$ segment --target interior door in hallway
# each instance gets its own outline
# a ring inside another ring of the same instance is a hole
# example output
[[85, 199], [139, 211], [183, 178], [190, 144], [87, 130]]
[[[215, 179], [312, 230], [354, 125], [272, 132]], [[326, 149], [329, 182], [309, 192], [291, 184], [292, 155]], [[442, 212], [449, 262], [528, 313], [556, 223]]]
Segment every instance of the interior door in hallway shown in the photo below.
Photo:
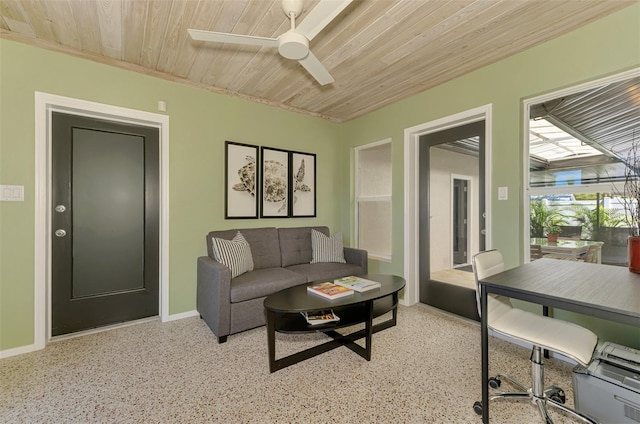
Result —
[[468, 180], [457, 178], [453, 178], [452, 187], [452, 231], [452, 243], [453, 266], [466, 265], [470, 263], [470, 258], [468, 258], [468, 203]]
[[52, 116], [52, 159], [51, 262], [51, 335], [55, 336], [127, 321], [158, 315], [159, 311], [159, 130], [155, 128], [132, 125], [54, 112]]

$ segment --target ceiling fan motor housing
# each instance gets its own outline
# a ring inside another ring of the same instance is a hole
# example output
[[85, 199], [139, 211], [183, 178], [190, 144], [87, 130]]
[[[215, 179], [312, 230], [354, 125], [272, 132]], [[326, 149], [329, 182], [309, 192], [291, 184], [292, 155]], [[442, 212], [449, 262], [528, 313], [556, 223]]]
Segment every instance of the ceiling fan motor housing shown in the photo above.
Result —
[[295, 17], [299, 17], [303, 10], [303, 2], [300, 0], [282, 0], [282, 7], [284, 14], [290, 17], [292, 13]]
[[278, 39], [279, 43], [278, 50], [281, 55], [287, 59], [298, 60], [305, 58], [309, 52], [309, 40], [303, 35], [292, 30], [291, 30], [281, 35]]

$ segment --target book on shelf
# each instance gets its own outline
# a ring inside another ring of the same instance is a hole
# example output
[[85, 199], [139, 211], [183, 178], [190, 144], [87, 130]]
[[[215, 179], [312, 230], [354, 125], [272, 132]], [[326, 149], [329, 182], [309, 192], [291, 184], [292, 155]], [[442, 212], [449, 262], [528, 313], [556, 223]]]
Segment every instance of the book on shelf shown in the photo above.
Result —
[[353, 294], [354, 290], [328, 282], [323, 282], [308, 286], [307, 289], [308, 292], [322, 296], [329, 299], [334, 299], [339, 298]]
[[348, 276], [338, 279], [334, 280], [334, 284], [341, 286], [351, 289], [358, 292], [363, 292], [375, 289], [381, 287], [381, 284], [378, 282], [370, 280], [355, 276]]
[[302, 315], [310, 325], [316, 325], [339, 321], [341, 319], [331, 310], [320, 310], [322, 311], [305, 312], [301, 312]]

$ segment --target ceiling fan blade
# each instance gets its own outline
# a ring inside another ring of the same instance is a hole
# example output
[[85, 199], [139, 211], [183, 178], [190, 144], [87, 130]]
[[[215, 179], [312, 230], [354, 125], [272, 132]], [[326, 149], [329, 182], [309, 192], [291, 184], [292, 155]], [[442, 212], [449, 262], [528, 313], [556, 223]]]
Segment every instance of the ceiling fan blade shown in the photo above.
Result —
[[302, 22], [297, 26], [296, 31], [304, 35], [310, 41], [352, 2], [352, 0], [321, 0], [314, 9], [312, 9]]
[[320, 85], [326, 85], [334, 82], [334, 79], [329, 73], [319, 60], [310, 52], [309, 52], [307, 56], [298, 62], [317, 80]]
[[274, 38], [269, 38], [235, 34], [191, 29], [187, 29], [188, 32], [192, 39], [199, 41], [214, 42], [238, 44], [246, 44], [271, 47], [278, 47], [278, 40]]

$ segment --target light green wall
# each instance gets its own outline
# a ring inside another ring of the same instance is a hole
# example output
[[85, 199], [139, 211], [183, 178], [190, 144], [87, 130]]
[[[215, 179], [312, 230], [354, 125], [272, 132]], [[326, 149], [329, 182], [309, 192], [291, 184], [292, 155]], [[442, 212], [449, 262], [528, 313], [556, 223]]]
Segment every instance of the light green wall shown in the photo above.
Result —
[[[342, 170], [340, 166], [339, 124], [193, 88], [183, 85], [6, 40], [0, 40], [0, 184], [25, 185], [25, 202], [0, 202], [0, 350], [33, 344], [34, 254], [34, 95], [36, 91], [151, 112], [155, 112], [158, 100], [165, 100], [170, 121], [169, 170], [170, 314], [195, 310], [196, 276], [196, 257], [206, 254], [204, 236], [209, 230], [226, 228], [268, 226], [328, 225], [334, 232], [341, 230], [340, 208], [336, 208], [335, 190], [342, 185]], [[317, 218], [241, 220], [223, 220], [224, 140], [317, 153]]]
[[[508, 267], [518, 264], [522, 255], [521, 204], [521, 144], [520, 123], [522, 99], [604, 76], [640, 65], [640, 5], [635, 5], [557, 39], [347, 123], [337, 124], [240, 100], [5, 40], [0, 40], [0, 184], [25, 185], [25, 202], [0, 202], [0, 350], [33, 344], [34, 187], [34, 90], [156, 113], [157, 100], [166, 100], [170, 124], [169, 192], [170, 198], [170, 314], [181, 313], [195, 309], [195, 257], [205, 254], [204, 236], [210, 229], [257, 226], [287, 226], [326, 224], [334, 231], [352, 232], [351, 188], [344, 182], [349, 180], [353, 146], [389, 138], [393, 139], [394, 182], [393, 263], [370, 262], [370, 271], [403, 274], [403, 132], [406, 128], [486, 104], [493, 103], [493, 245], [504, 252]], [[273, 219], [225, 221], [223, 207], [224, 140], [317, 153], [318, 166], [318, 217], [314, 219]], [[633, 330], [613, 328], [605, 322], [599, 332], [618, 335], [618, 341], [630, 340]], [[509, 201], [496, 202], [497, 186], [509, 186]]]
[[[393, 141], [393, 264], [370, 262], [370, 269], [403, 274], [404, 214], [404, 129], [492, 103], [492, 208], [492, 245], [503, 253], [507, 267], [512, 267], [523, 262], [522, 197], [523, 193], [522, 168], [522, 100], [640, 66], [640, 3], [623, 10], [556, 39], [508, 58], [344, 124], [342, 128], [344, 141], [344, 168], [349, 170], [352, 147], [391, 137]], [[572, 320], [582, 322], [609, 339], [640, 348], [639, 330], [629, 327], [570, 315]], [[346, 208], [342, 217], [345, 231], [353, 225], [353, 211]], [[509, 188], [509, 200], [497, 201], [497, 189], [501, 185]], [[342, 202], [349, 205], [351, 193], [347, 192]]]

